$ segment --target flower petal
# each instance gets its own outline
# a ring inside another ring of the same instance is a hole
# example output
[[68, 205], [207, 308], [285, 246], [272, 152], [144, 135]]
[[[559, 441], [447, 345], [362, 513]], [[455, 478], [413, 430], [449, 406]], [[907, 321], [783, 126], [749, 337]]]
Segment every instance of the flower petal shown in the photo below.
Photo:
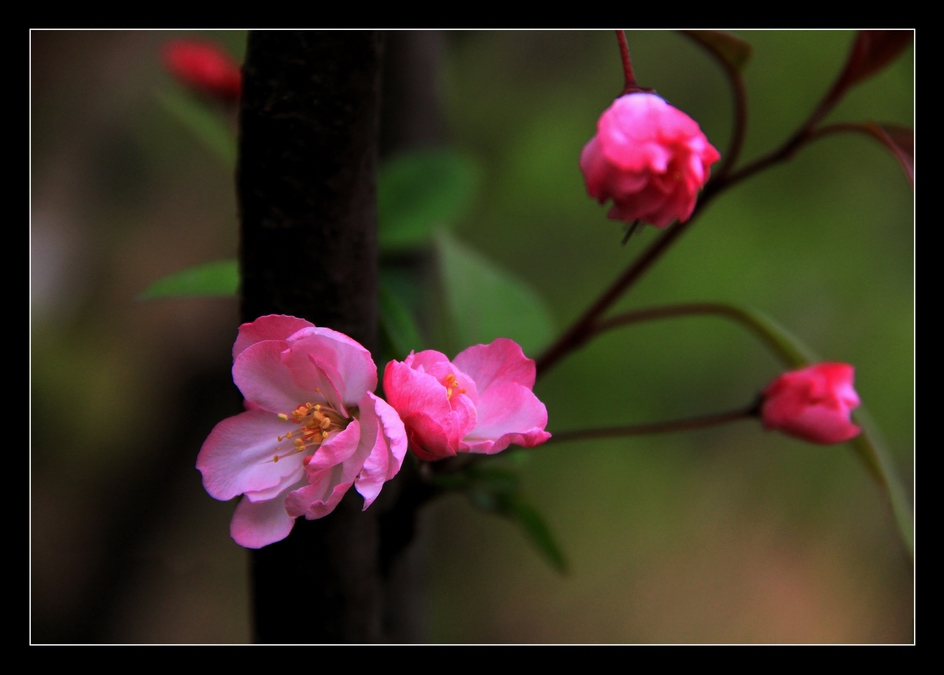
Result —
[[290, 414], [297, 406], [306, 402], [327, 403], [326, 397], [316, 391], [314, 383], [310, 389], [300, 386], [292, 371], [283, 361], [282, 354], [288, 347], [287, 342], [271, 340], [259, 342], [250, 346], [240, 353], [233, 365], [233, 379], [245, 398], [271, 413], [279, 413]]
[[277, 498], [260, 502], [253, 502], [244, 497], [238, 505], [231, 521], [230, 532], [233, 539], [243, 547], [257, 549], [286, 538], [294, 526], [295, 518], [288, 514], [285, 507], [286, 497], [292, 488], [287, 488]]
[[305, 327], [315, 327], [310, 322], [293, 316], [281, 315], [269, 315], [257, 318], [254, 322], [242, 324], [239, 328], [239, 333], [233, 347], [233, 360], [249, 346], [263, 340], [285, 340], [294, 333]]
[[[290, 452], [295, 448], [288, 438], [281, 442], [277, 439], [297, 426], [289, 422], [280, 420], [276, 415], [262, 410], [251, 410], [226, 419], [216, 425], [204, 443], [197, 458], [196, 468], [202, 473], [204, 486], [208, 493], [216, 499], [225, 500], [246, 492], [261, 491], [282, 484], [286, 478], [294, 476], [298, 479], [303, 475], [302, 455]], [[277, 461], [272, 461], [276, 455], [285, 456]]]
[[350, 421], [347, 427], [332, 437], [325, 440], [308, 461], [306, 465], [306, 474], [318, 473], [345, 461], [356, 452], [361, 434], [359, 421], [355, 419]]
[[456, 421], [444, 385], [429, 373], [415, 369], [409, 365], [417, 362], [408, 356], [406, 362], [391, 361], [386, 367], [384, 375], [384, 390], [388, 402], [397, 412], [406, 426], [411, 444], [422, 451], [418, 453], [424, 460], [456, 455], [459, 438], [455, 427]]
[[285, 362], [297, 377], [300, 385], [306, 386], [305, 376], [315, 365], [321, 366], [324, 373], [328, 375], [341, 398], [341, 402], [346, 406], [353, 406], [369, 391], [374, 391], [378, 382], [377, 370], [369, 351], [357, 342], [342, 333], [326, 328], [313, 327], [297, 332], [288, 340], [290, 351], [285, 357]]
[[289, 494], [286, 500], [286, 510], [290, 516], [304, 515], [307, 519], [312, 520], [320, 518], [330, 514], [353, 484], [355, 475], [342, 464], [330, 468], [318, 474], [308, 476], [309, 484]]
[[547, 423], [547, 411], [544, 405], [529, 388], [513, 382], [495, 385], [490, 388], [487, 396], [481, 397], [477, 408], [478, 423], [475, 429], [462, 439], [461, 446], [464, 451], [476, 453], [493, 454], [505, 449], [512, 443], [526, 447], [531, 447], [543, 443], [552, 436], [544, 430]]
[[388, 404], [370, 392], [360, 403], [361, 445], [369, 447], [369, 454], [355, 480], [355, 487], [364, 499], [364, 509], [368, 508], [380, 493], [383, 483], [393, 478], [400, 469], [407, 450], [407, 440], [404, 425], [396, 411]]
[[470, 377], [475, 383], [480, 400], [487, 392], [494, 384], [516, 383], [530, 389], [534, 385], [536, 373], [534, 361], [526, 357], [521, 348], [515, 341], [505, 338], [499, 338], [487, 345], [478, 345], [468, 348], [457, 355], [454, 361], [455, 366]]

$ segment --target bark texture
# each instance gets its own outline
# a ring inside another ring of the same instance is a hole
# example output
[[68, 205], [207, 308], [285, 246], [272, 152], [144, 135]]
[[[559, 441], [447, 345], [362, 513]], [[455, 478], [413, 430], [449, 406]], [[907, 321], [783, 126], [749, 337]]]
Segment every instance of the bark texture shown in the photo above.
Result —
[[[374, 352], [377, 340], [376, 294], [377, 274], [376, 223], [376, 190], [382, 38], [376, 31], [260, 31], [249, 34], [241, 112], [237, 183], [241, 218], [242, 317], [245, 322], [270, 313], [290, 314], [344, 332]], [[383, 640], [383, 584], [381, 580], [379, 510], [361, 511], [362, 500], [352, 489], [333, 514], [317, 521], [298, 520], [288, 539], [253, 552], [253, 590], [256, 640], [260, 642], [303, 643], [375, 642]]]

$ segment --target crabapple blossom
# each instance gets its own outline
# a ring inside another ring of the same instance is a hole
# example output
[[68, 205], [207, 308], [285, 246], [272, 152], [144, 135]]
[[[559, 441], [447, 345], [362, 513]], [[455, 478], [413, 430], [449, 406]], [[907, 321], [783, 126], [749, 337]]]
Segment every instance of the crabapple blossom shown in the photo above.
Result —
[[851, 410], [859, 406], [860, 400], [853, 386], [854, 370], [852, 366], [844, 363], [821, 363], [805, 368], [785, 373], [776, 378], [764, 391], [761, 415], [765, 428], [769, 430], [777, 429], [792, 436], [815, 443], [826, 444], [840, 443], [852, 439], [860, 433], [861, 429], [850, 421]]
[[163, 54], [165, 66], [174, 77], [184, 84], [200, 92], [232, 104], [238, 100], [241, 92], [242, 78], [239, 66], [231, 56], [214, 43], [190, 40], [176, 40], [165, 45]]
[[638, 220], [663, 228], [675, 220], [687, 221], [693, 212], [699, 191], [709, 178], [711, 165], [720, 158], [720, 154], [708, 141], [695, 121], [654, 94], [639, 92], [621, 96], [600, 116], [597, 127], [598, 133], [585, 145], [580, 158], [580, 167], [584, 176], [588, 193], [602, 204], [611, 198], [614, 204], [608, 214], [610, 219], [632, 222]]
[[218, 423], [202, 446], [196, 463], [208, 494], [223, 501], [243, 494], [231, 523], [231, 535], [239, 545], [256, 549], [287, 537], [299, 515], [313, 520], [330, 514], [351, 486], [364, 497], [364, 510], [376, 499], [384, 483], [399, 471], [407, 450], [405, 427], [395, 411], [372, 393], [377, 384], [377, 370], [368, 350], [346, 335], [291, 316], [268, 315], [241, 326], [233, 350], [233, 379], [245, 398], [247, 411]]
[[544, 430], [547, 423], [547, 409], [532, 391], [535, 379], [535, 362], [524, 355], [520, 346], [511, 339], [500, 338], [487, 345], [472, 346], [457, 355], [452, 362], [442, 353], [430, 350], [409, 354], [403, 362], [391, 361], [384, 371], [384, 391], [388, 401], [404, 422], [413, 452], [423, 460], [436, 460], [462, 453], [496, 454], [513, 444], [531, 448], [544, 442], [552, 436]]

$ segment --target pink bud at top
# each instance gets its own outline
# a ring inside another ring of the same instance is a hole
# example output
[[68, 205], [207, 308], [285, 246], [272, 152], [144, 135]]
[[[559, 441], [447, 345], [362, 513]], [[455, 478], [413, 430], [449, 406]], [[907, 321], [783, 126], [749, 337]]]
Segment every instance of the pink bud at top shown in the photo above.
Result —
[[500, 338], [487, 345], [477, 345], [462, 351], [452, 362], [442, 353], [431, 350], [410, 354], [404, 362], [392, 361], [386, 367], [383, 384], [387, 400], [403, 420], [412, 450], [419, 458], [432, 461], [465, 453], [495, 454], [513, 444], [529, 448], [542, 443], [551, 437], [544, 429], [547, 423], [547, 409], [532, 392], [535, 376], [535, 362], [525, 357], [519, 345], [510, 339]]
[[769, 430], [778, 429], [787, 434], [815, 443], [830, 444], [847, 441], [858, 435], [861, 429], [850, 421], [850, 412], [860, 405], [860, 400], [853, 387], [854, 370], [851, 365], [840, 363], [822, 363], [799, 370], [788, 372], [778, 377], [765, 389], [761, 413], [765, 428]]
[[213, 43], [189, 40], [176, 40], [165, 45], [163, 54], [165, 67], [178, 81], [195, 90], [228, 103], [235, 103], [240, 98], [242, 78], [239, 66], [231, 56]]
[[662, 228], [677, 220], [686, 222], [693, 212], [699, 191], [709, 178], [711, 165], [720, 158], [720, 154], [708, 141], [695, 121], [654, 94], [640, 92], [621, 96], [603, 113], [598, 122], [598, 132], [582, 150], [580, 164], [589, 194], [601, 203], [613, 199], [613, 206], [608, 214], [609, 219], [631, 222], [640, 220]]

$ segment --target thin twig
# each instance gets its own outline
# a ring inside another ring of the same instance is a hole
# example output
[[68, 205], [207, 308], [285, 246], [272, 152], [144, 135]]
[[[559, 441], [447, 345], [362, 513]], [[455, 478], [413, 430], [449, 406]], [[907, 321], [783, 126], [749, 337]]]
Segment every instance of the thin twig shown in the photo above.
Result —
[[717, 426], [731, 422], [758, 417], [762, 399], [759, 397], [746, 407], [730, 411], [703, 416], [670, 421], [665, 422], [581, 430], [572, 430], [554, 433], [551, 439], [540, 447], [545, 447], [550, 444], [572, 441], [653, 434], [692, 430]]
[[632, 67], [628, 44], [625, 34], [623, 30], [616, 30], [617, 40], [619, 45], [624, 73], [625, 83], [623, 94], [628, 94], [639, 90]]

